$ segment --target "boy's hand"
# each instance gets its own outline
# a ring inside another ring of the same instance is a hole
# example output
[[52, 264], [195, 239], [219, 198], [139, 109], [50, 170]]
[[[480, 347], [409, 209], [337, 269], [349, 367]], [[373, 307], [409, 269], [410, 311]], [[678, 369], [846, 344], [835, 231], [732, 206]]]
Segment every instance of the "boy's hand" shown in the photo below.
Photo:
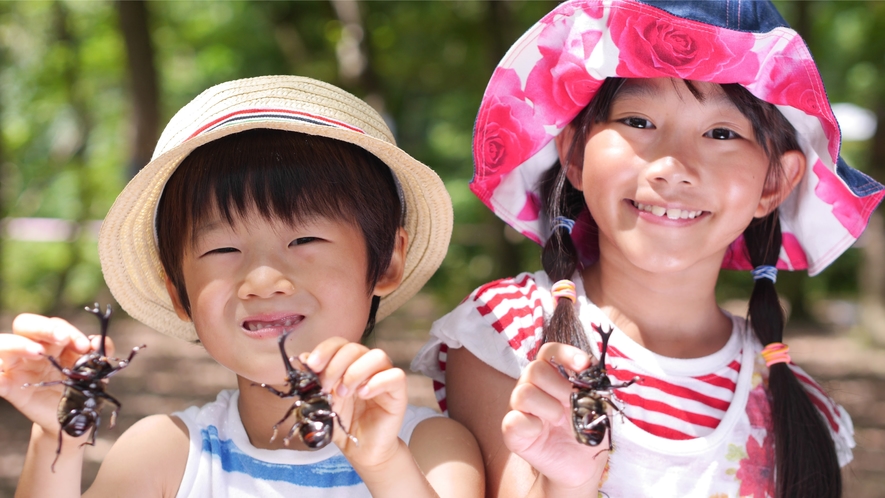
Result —
[[[13, 320], [12, 333], [0, 333], [0, 396], [6, 399], [25, 416], [51, 434], [57, 434], [60, 429], [56, 412], [64, 388], [62, 384], [43, 387], [35, 386], [40, 383], [62, 380], [64, 376], [45, 358], [52, 355], [62, 366], [71, 366], [80, 356], [93, 348], [89, 338], [65, 320], [30, 314], [20, 314]], [[112, 354], [113, 348], [108, 339], [108, 354]], [[97, 349], [99, 337], [93, 337]], [[26, 383], [31, 386], [23, 388]]]
[[324, 390], [333, 394], [333, 408], [350, 434], [357, 438], [358, 444], [348, 439], [336, 421], [332, 439], [356, 469], [372, 469], [385, 464], [393, 457], [399, 446], [398, 434], [408, 403], [405, 372], [393, 366], [392, 362], [385, 352], [379, 349], [370, 349], [360, 344], [350, 342], [338, 336], [322, 341], [309, 355], [302, 355], [301, 359], [309, 367], [320, 375]]
[[[548, 490], [557, 489], [570, 496], [584, 495], [597, 496], [597, 488], [608, 459], [609, 435], [597, 446], [587, 446], [576, 441], [571, 420], [570, 396], [573, 391], [572, 385], [548, 360], [553, 359], [566, 368], [577, 372], [586, 369], [590, 364], [590, 359], [586, 353], [574, 347], [557, 343], [548, 343], [541, 347], [536, 360], [525, 369], [511, 395], [510, 403], [511, 411], [505, 415], [502, 424], [504, 442], [511, 451], [525, 460], [543, 475], [538, 478], [546, 481], [539, 484]], [[552, 492], [547, 495], [555, 495], [560, 493]]]

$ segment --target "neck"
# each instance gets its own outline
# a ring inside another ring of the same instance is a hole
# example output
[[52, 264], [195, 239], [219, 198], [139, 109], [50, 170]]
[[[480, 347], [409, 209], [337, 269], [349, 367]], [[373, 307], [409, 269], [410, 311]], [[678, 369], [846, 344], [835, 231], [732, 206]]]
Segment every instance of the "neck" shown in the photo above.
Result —
[[[238, 375], [237, 379], [239, 390], [238, 408], [241, 419], [251, 444], [255, 447], [261, 449], [279, 449], [308, 450], [296, 435], [289, 442], [288, 447], [284, 444], [283, 440], [295, 422], [293, 415], [279, 425], [277, 435], [273, 442], [269, 441], [274, 434], [273, 425], [279, 422], [298, 398], [296, 397], [281, 398], [258, 385], [254, 385], [252, 381]], [[286, 391], [286, 385], [274, 385], [277, 390]]]
[[645, 348], [663, 356], [678, 358], [695, 358], [711, 354], [724, 347], [730, 337], [732, 326], [730, 319], [721, 311], [715, 299], [715, 287], [721, 261], [704, 261], [682, 271], [663, 273], [650, 272], [622, 262], [611, 261], [601, 254], [600, 261], [582, 271], [586, 294], [626, 335]]

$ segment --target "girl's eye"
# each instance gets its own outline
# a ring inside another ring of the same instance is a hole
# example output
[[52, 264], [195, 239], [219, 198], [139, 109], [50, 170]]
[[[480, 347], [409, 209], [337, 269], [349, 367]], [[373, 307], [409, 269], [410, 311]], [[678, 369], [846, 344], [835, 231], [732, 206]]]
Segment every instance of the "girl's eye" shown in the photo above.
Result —
[[729, 140], [741, 138], [742, 137], [730, 129], [724, 128], [714, 128], [703, 135], [708, 138], [712, 138], [718, 140]]
[[650, 129], [655, 127], [649, 120], [643, 118], [635, 117], [630, 117], [619, 120], [628, 126], [641, 129]]
[[290, 246], [294, 246], [306, 244], [315, 241], [319, 239], [316, 237], [301, 237], [294, 240], [290, 243]]

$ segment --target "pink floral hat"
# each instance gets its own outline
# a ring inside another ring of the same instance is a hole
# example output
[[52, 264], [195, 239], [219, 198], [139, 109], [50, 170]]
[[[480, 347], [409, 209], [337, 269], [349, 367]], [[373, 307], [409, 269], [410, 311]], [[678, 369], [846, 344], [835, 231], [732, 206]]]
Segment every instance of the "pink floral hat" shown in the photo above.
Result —
[[[808, 164], [806, 176], [779, 208], [783, 239], [778, 268], [788, 270], [807, 269], [812, 276], [820, 272], [856, 241], [866, 226], [872, 212], [885, 195], [882, 185], [846, 164], [839, 155], [841, 139], [839, 126], [831, 109], [821, 78], [805, 42], [789, 27], [770, 2], [754, 0], [664, 1], [641, 0], [579, 0], [563, 2], [532, 27], [512, 46], [494, 72], [482, 100], [475, 127], [473, 147], [475, 170], [470, 189], [506, 223], [536, 242], [543, 243], [549, 234], [548, 220], [542, 214], [537, 185], [541, 176], [558, 158], [553, 139], [589, 103], [606, 77], [645, 78], [669, 77], [718, 83], [739, 83], [757, 97], [776, 106], [796, 129]], [[725, 269], [751, 270], [742, 236], [734, 242], [723, 263]]]

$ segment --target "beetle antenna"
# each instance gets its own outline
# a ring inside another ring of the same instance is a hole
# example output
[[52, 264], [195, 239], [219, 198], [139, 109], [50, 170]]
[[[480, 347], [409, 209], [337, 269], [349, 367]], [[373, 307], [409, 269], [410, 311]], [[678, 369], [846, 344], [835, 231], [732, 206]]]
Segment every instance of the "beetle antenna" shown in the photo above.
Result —
[[283, 358], [284, 363], [288, 372], [290, 372], [294, 369], [292, 365], [286, 352], [284, 343], [289, 334], [295, 330], [291, 329], [280, 336], [278, 340], [279, 347]]

